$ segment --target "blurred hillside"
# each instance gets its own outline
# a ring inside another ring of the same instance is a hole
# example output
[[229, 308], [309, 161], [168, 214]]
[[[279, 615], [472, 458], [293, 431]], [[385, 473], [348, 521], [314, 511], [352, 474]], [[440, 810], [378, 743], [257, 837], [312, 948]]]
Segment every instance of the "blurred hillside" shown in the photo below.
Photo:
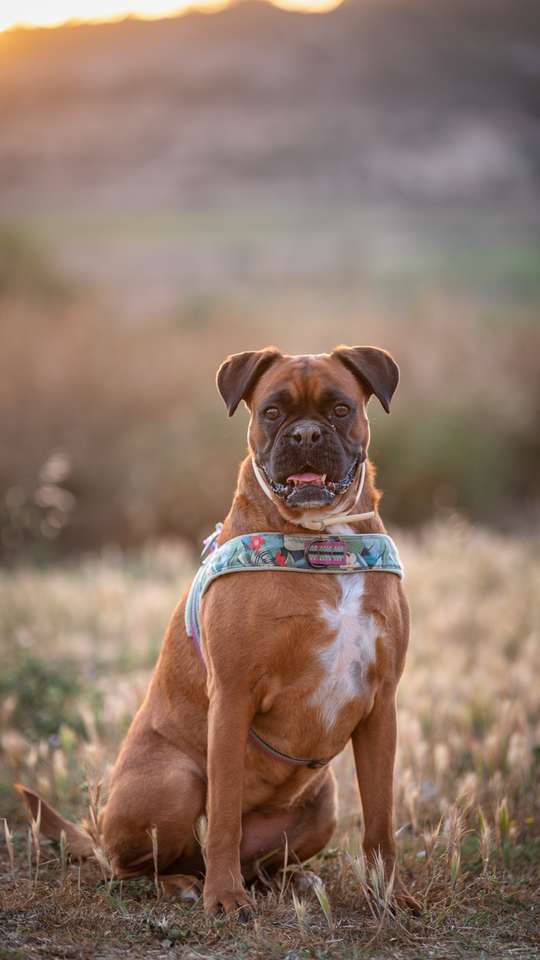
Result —
[[371, 405], [374, 456], [380, 467], [386, 517], [406, 524], [425, 520], [435, 511], [462, 510], [475, 519], [523, 523], [537, 509], [540, 466], [539, 304], [540, 300], [540, 14], [533, 0], [351, 0], [327, 15], [299, 15], [250, 0], [213, 15], [191, 13], [179, 19], [0, 33], [0, 305], [3, 341], [0, 356], [0, 527], [9, 554], [50, 541], [72, 547], [135, 542], [172, 533], [197, 537], [226, 510], [246, 426], [241, 414], [229, 423], [213, 386], [214, 371], [225, 354], [274, 342], [290, 353], [327, 350], [337, 342], [375, 342], [393, 351], [402, 366], [402, 382], [390, 420]]
[[6, 33], [1, 36], [0, 169], [2, 213], [25, 223], [78, 275], [114, 287], [134, 310], [167, 304], [186, 295], [270, 293], [276, 283], [307, 284], [349, 290], [425, 285], [427, 278], [496, 294], [538, 295], [540, 284], [534, 256], [539, 250], [540, 138], [537, 116], [540, 103], [540, 15], [535, 0], [351, 0], [327, 15], [301, 15], [250, 0], [212, 15], [193, 13], [177, 19]]

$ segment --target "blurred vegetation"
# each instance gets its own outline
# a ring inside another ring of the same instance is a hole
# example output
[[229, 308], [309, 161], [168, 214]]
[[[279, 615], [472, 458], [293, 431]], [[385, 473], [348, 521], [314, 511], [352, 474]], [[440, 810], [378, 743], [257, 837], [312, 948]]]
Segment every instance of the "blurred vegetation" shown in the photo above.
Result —
[[78, 707], [81, 690], [75, 661], [64, 660], [60, 661], [39, 659], [32, 655], [22, 656], [4, 670], [0, 679], [0, 698], [5, 705], [13, 698], [12, 722], [24, 735], [32, 741], [57, 735], [61, 727], [66, 724], [82, 733], [83, 727]]
[[72, 291], [72, 284], [68, 282], [62, 272], [55, 267], [53, 259], [28, 231], [11, 224], [0, 224], [0, 304], [6, 297], [22, 295], [38, 302], [47, 302], [65, 299]]
[[391, 350], [401, 365], [402, 379], [390, 419], [371, 401], [372, 453], [385, 494], [384, 517], [400, 524], [422, 523], [435, 512], [461, 511], [472, 518], [497, 523], [503, 518], [522, 518], [538, 504], [540, 384], [536, 362], [540, 349], [540, 331], [534, 307], [522, 301], [492, 304], [456, 296], [417, 295], [402, 299], [399, 315], [391, 305], [363, 303], [357, 312], [345, 307], [339, 323], [284, 294], [248, 311], [230, 300], [188, 295], [178, 307], [136, 323], [112, 314], [104, 303], [90, 298], [47, 299], [45, 289], [68, 289], [61, 279], [50, 288], [48, 279], [59, 271], [29, 254], [32, 242], [8, 243], [15, 286], [1, 288], [3, 346], [0, 358], [0, 526], [2, 552], [7, 559], [30, 555], [37, 559], [64, 550], [95, 548], [112, 542], [126, 546], [173, 534], [196, 540], [228, 510], [238, 461], [245, 448], [246, 415], [241, 412], [230, 422], [214, 386], [215, 369], [227, 353], [276, 343], [289, 353], [332, 349], [336, 342], [373, 342]]
[[227, 354], [276, 342], [286, 353], [324, 352], [339, 342], [378, 344], [394, 353], [403, 373], [390, 419], [371, 401], [372, 457], [378, 466], [387, 521], [420, 524], [436, 513], [462, 512], [472, 519], [524, 528], [538, 511], [540, 382], [540, 271], [540, 176], [535, 45], [540, 19], [532, 0], [455, 0], [451, 3], [353, 0], [322, 16], [307, 16], [258, 3], [234, 4], [210, 18], [195, 12], [173, 19], [5, 32], [0, 39], [2, 58], [0, 165], [6, 226], [0, 229], [0, 551], [9, 559], [118, 544], [127, 546], [173, 534], [197, 541], [227, 510], [245, 440], [245, 410], [229, 421], [214, 386], [215, 369]]

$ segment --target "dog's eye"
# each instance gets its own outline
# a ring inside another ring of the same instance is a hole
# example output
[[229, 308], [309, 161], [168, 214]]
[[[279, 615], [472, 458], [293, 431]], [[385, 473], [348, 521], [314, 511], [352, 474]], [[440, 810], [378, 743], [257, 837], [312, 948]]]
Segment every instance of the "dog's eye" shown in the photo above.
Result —
[[265, 417], [270, 420], [276, 420], [279, 416], [279, 409], [275, 406], [271, 406], [266, 408], [264, 412]]
[[350, 409], [347, 405], [343, 404], [337, 404], [334, 408], [334, 412], [337, 417], [344, 417], [348, 414]]

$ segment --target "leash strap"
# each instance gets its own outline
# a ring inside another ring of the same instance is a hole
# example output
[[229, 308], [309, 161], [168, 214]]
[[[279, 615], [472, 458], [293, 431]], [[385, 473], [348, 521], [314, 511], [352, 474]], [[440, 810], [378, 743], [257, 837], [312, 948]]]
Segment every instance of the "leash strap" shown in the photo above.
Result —
[[[404, 573], [397, 548], [393, 540], [386, 534], [348, 534], [338, 538], [330, 534], [317, 536], [288, 535], [272, 532], [246, 534], [232, 539], [219, 546], [217, 542], [223, 526], [217, 523], [215, 530], [204, 542], [203, 561], [192, 583], [185, 605], [185, 625], [187, 634], [192, 638], [197, 655], [204, 669], [206, 667], [201, 647], [200, 606], [203, 595], [213, 581], [221, 576], [232, 573], [276, 570], [301, 573], [347, 574], [373, 572], [391, 573], [403, 578]], [[325, 766], [330, 760], [293, 757], [283, 753], [266, 741], [251, 727], [250, 740], [275, 759], [313, 769]]]

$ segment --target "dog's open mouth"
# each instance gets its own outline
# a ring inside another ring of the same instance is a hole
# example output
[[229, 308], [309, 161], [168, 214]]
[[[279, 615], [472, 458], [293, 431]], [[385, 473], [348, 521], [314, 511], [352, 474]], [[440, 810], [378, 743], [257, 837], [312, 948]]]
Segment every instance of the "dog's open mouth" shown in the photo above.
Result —
[[288, 476], [285, 483], [281, 483], [272, 479], [264, 468], [262, 468], [265, 478], [273, 492], [283, 500], [290, 507], [300, 506], [304, 507], [325, 505], [332, 502], [340, 494], [349, 488], [354, 480], [359, 461], [357, 459], [351, 466], [347, 474], [343, 479], [336, 481], [329, 480], [326, 475], [307, 470], [303, 472], [295, 473]]

